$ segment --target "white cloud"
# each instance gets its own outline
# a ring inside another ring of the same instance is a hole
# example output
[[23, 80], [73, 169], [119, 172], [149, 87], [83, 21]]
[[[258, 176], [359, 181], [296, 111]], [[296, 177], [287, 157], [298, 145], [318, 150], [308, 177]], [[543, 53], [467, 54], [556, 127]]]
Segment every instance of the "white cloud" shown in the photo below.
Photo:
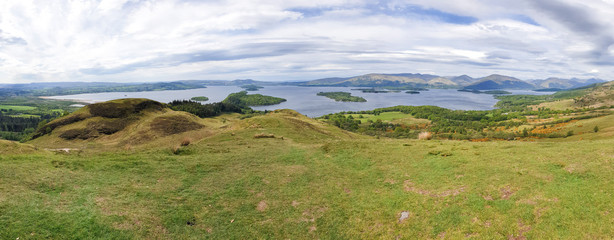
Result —
[[[614, 65], [614, 23], [609, 21], [614, 13], [614, 4], [610, 0], [581, 1], [564, 0], [539, 3], [529, 0], [515, 1], [460, 0], [456, 1], [430, 0], [388, 0], [374, 5], [373, 1], [329, 0], [241, 0], [183, 1], [176, 0], [144, 1], [128, 0], [68, 1], [0, 0], [0, 69], [0, 82], [57, 81], [169, 81], [179, 79], [223, 79], [250, 78], [266, 80], [307, 79], [334, 76], [348, 76], [373, 72], [430, 72], [442, 75], [465, 75], [480, 76], [495, 73], [509, 74], [523, 78], [545, 78], [552, 74], [562, 77], [583, 76], [587, 71], [605, 65]], [[592, 73], [602, 77], [612, 76], [614, 70], [601, 67], [601, 71]], [[457, 19], [477, 19], [468, 23]]]

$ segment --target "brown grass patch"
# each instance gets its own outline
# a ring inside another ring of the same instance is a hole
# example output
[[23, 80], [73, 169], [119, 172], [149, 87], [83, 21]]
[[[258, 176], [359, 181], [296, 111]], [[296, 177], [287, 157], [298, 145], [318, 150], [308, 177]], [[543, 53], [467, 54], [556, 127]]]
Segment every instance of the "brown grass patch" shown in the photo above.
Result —
[[188, 131], [200, 129], [204, 127], [204, 126], [191, 120], [187, 117], [178, 115], [180, 116], [164, 116], [155, 118], [152, 122], [151, 125], [152, 130], [156, 131], [165, 135], [171, 135], [181, 133]]
[[431, 140], [432, 138], [432, 134], [429, 132], [422, 132], [418, 135], [418, 139], [421, 140]]
[[511, 188], [510, 186], [507, 186], [500, 189], [501, 195], [501, 199], [507, 200], [508, 199], [513, 195], [516, 191]]
[[276, 135], [272, 134], [258, 133], [260, 134], [256, 134], [255, 133], [254, 138], [275, 138], [275, 136]]
[[266, 211], [266, 210], [268, 207], [267, 203], [263, 200], [259, 202], [256, 208], [257, 210], [261, 212]]
[[187, 137], [184, 137], [181, 141], [180, 145], [182, 146], [186, 146], [190, 145], [192, 141], [191, 138]]
[[71, 140], [78, 139], [85, 140], [93, 138], [99, 137], [99, 133], [96, 131], [91, 129], [83, 128], [81, 129], [72, 129], [64, 131], [63, 133], [59, 135], [59, 137], [67, 140]]

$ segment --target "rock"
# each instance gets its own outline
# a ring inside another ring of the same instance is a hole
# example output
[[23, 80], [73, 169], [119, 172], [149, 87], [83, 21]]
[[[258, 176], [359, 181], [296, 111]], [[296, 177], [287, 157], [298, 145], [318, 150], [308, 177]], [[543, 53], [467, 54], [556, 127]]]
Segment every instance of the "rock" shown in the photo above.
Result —
[[403, 211], [402, 213], [401, 211], [401, 215], [399, 219], [399, 222], [402, 222], [408, 218], [409, 218], [409, 214], [411, 214], [407, 211]]

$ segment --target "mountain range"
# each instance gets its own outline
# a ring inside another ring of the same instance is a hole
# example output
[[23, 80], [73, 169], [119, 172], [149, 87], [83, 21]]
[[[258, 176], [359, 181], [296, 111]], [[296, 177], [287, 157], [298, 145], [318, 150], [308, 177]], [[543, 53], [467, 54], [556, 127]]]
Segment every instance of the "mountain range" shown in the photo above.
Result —
[[300, 82], [292, 81], [282, 82], [260, 81], [249, 79], [241, 79], [229, 81], [225, 80], [183, 80], [171, 82], [143, 83], [82, 82], [55, 82], [20, 84], [0, 84], [0, 95], [27, 93], [33, 91], [40, 95], [56, 95], [108, 91], [140, 91], [163, 90], [177, 90], [197, 88], [208, 86], [229, 86], [260, 85], [264, 86], [277, 85], [311, 86], [360, 87], [396, 87], [419, 88], [450, 88], [474, 90], [511, 89], [538, 90], [538, 89], [555, 91], [582, 87], [597, 83], [606, 82], [606, 80], [594, 78], [584, 79], [573, 78], [569, 79], [552, 77], [545, 79], [537, 79], [525, 81], [514, 77], [495, 74], [479, 78], [474, 78], [467, 75], [453, 76], [439, 76], [430, 74], [410, 73], [384, 74], [376, 73], [350, 77], [333, 77]]
[[397, 87], [402, 86], [422, 88], [459, 88], [473, 90], [514, 89], [532, 90], [539, 89], [555, 89], [559, 90], [576, 88], [607, 81], [600, 79], [593, 78], [587, 79], [580, 79], [576, 78], [568, 79], [551, 77], [543, 80], [536, 80], [524, 81], [514, 77], [495, 74], [479, 78], [473, 78], [467, 75], [453, 76], [441, 76], [426, 74], [400, 73], [401, 74], [377, 74], [373, 73], [364, 75], [349, 77], [327, 78], [295, 83], [300, 86], [329, 86], [352, 87]]

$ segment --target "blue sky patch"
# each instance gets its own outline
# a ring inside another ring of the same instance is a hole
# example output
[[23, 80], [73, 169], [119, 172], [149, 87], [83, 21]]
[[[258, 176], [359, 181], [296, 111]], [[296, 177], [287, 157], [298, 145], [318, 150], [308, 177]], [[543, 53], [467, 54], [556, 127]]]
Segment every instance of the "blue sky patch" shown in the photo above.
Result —
[[511, 19], [525, 23], [536, 26], [542, 26], [533, 19], [525, 15], [515, 15], [511, 17]]

